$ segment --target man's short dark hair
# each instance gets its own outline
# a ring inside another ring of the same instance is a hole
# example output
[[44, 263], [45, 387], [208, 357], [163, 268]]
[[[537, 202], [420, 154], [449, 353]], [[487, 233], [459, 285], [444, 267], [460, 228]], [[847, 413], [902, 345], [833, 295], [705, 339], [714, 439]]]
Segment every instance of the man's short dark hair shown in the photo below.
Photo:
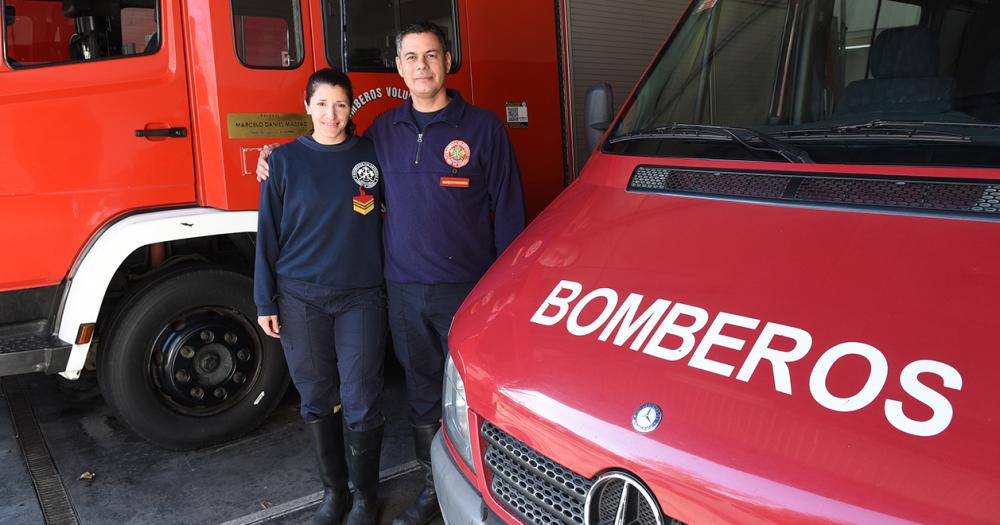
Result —
[[411, 34], [430, 33], [434, 34], [440, 41], [444, 52], [449, 52], [448, 40], [445, 31], [438, 25], [428, 21], [421, 21], [406, 26], [396, 35], [396, 45], [397, 57], [401, 52], [401, 44], [404, 37]]

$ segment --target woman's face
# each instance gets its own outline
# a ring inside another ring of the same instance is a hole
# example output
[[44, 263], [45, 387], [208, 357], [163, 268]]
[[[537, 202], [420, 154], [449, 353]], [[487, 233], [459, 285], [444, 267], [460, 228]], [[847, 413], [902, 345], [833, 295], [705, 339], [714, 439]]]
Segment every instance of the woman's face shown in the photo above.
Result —
[[316, 88], [311, 98], [306, 104], [306, 112], [311, 116], [314, 130], [312, 137], [321, 144], [337, 144], [347, 139], [345, 128], [349, 120], [351, 103], [348, 97], [346, 90], [339, 86], [332, 86], [328, 84], [320, 84]]

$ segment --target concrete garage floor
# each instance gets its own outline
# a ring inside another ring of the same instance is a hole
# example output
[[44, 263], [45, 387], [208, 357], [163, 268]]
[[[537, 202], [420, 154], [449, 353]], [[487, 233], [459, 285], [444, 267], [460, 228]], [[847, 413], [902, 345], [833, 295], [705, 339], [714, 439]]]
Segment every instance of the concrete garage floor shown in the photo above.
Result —
[[[264, 425], [250, 435], [230, 443], [192, 452], [176, 452], [160, 449], [132, 435], [119, 424], [101, 398], [94, 373], [86, 373], [79, 381], [67, 381], [56, 376], [30, 375], [20, 377], [69, 497], [81, 524], [256, 524], [308, 524], [321, 490], [310, 444], [298, 414], [298, 397], [293, 388]], [[403, 384], [399, 369], [388, 367], [385, 402], [387, 421], [381, 464], [383, 479], [380, 489], [382, 523], [387, 523], [420, 491], [421, 477], [413, 458], [412, 441], [406, 420]], [[16, 439], [6, 399], [0, 396], [0, 524], [44, 523], [30, 477]], [[79, 479], [86, 471], [95, 474], [92, 480]]]

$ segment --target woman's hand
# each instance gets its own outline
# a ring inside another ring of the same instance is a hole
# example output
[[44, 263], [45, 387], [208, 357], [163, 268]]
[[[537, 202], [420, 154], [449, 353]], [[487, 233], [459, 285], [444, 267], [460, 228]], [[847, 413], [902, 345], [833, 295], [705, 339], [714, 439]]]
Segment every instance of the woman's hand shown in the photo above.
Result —
[[280, 325], [278, 315], [269, 315], [267, 316], [258, 316], [258, 323], [267, 335], [274, 338], [280, 338], [279, 331], [280, 333]]

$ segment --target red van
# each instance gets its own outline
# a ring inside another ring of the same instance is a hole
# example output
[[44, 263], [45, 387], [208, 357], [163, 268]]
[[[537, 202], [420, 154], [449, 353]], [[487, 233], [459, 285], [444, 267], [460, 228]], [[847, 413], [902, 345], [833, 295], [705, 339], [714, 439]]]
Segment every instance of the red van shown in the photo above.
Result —
[[1000, 523], [1000, 420], [996, 406], [1000, 350], [994, 338], [1000, 314], [1000, 123], [1000, 2], [980, 0], [698, 0], [691, 5], [600, 142], [582, 173], [507, 250], [470, 295], [452, 323], [443, 428], [434, 449], [435, 480], [447, 523], [635, 524], [796, 523]]

